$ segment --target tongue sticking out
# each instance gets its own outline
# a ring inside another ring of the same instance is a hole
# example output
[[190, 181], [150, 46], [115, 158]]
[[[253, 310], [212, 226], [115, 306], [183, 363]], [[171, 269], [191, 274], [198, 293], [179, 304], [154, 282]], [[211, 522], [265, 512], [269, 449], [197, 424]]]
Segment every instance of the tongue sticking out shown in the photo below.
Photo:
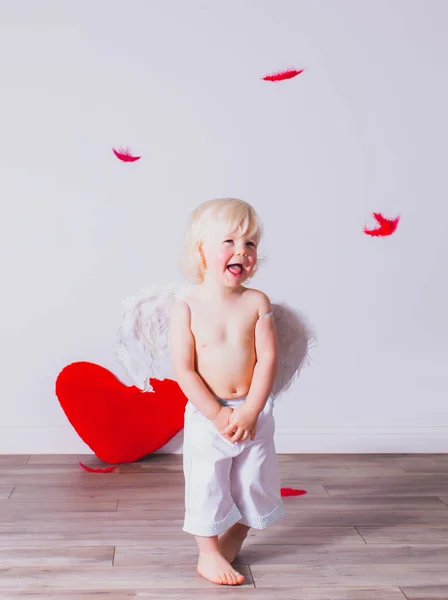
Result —
[[238, 264], [232, 264], [234, 265], [230, 265], [226, 268], [234, 275], [237, 276], [241, 274], [242, 270], [242, 266]]

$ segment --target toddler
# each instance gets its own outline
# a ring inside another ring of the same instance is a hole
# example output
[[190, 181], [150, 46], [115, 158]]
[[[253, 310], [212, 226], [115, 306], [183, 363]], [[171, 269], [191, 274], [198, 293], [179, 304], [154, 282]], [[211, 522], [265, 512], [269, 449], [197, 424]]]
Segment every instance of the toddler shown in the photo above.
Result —
[[171, 319], [170, 344], [172, 365], [175, 378], [188, 399], [185, 412], [183, 463], [185, 482], [185, 510], [184, 531], [195, 535], [199, 553], [197, 569], [201, 576], [217, 584], [237, 585], [244, 581], [244, 576], [231, 566], [251, 527], [263, 529], [275, 523], [284, 513], [280, 492], [280, 481], [274, 441], [273, 401], [270, 396], [277, 369], [277, 339], [270, 299], [262, 292], [242, 285], [255, 274], [257, 263], [257, 249], [262, 233], [262, 225], [254, 208], [242, 200], [225, 198], [204, 202], [191, 214], [183, 267], [197, 285], [189, 297], [175, 301]]

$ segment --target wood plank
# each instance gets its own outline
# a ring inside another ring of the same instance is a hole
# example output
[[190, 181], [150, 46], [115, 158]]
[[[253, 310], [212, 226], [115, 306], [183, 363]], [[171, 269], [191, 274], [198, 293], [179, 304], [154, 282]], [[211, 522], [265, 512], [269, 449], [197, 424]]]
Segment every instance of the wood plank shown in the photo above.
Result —
[[388, 476], [375, 478], [369, 477], [364, 478], [351, 476], [340, 477], [338, 482], [333, 478], [328, 478], [323, 484], [330, 497], [341, 496], [347, 497], [374, 496], [424, 496], [428, 497], [433, 496], [448, 496], [448, 474], [433, 474], [405, 473], [399, 476], [391, 477]]
[[320, 545], [294, 546], [259, 544], [248, 544], [244, 547], [238, 560], [244, 564], [256, 565], [297, 564], [311, 565], [344, 564], [356, 564], [360, 565], [375, 564], [380, 568], [383, 564], [397, 563], [405, 565], [422, 565], [426, 562], [448, 565], [448, 545], [424, 545], [412, 547], [388, 544], [367, 544], [363, 546], [344, 545], [337, 542], [328, 546]]
[[[277, 588], [256, 589], [251, 586], [232, 588], [222, 586], [209, 589], [188, 589], [182, 590], [164, 589], [162, 593], [156, 590], [137, 591], [125, 590], [118, 592], [99, 592], [93, 591], [75, 592], [69, 590], [42, 592], [13, 592], [3, 591], [1, 600], [16, 600], [22, 598], [28, 600], [160, 600], [214, 600], [222, 596], [227, 600], [275, 600], [279, 598]], [[398, 587], [392, 588], [370, 588], [333, 587], [305, 588], [293, 590], [285, 588], [281, 591], [281, 600], [405, 600], [404, 596]]]
[[[120, 473], [162, 472], [181, 472], [183, 469], [182, 455], [168, 454], [152, 454], [138, 462], [117, 465]], [[114, 464], [105, 463], [92, 454], [67, 454], [65, 455], [31, 455], [27, 464], [38, 465], [69, 465], [78, 467], [80, 462], [88, 466], [103, 468], [117, 466]]]
[[181, 489], [184, 485], [184, 477], [182, 473], [149, 472], [145, 473], [120, 473], [116, 471], [109, 473], [90, 473], [75, 465], [55, 465], [51, 466], [41, 465], [25, 465], [2, 468], [0, 472], [0, 484], [3, 485], [25, 481], [28, 486], [35, 485], [39, 487], [50, 485], [65, 486], [81, 486], [85, 488], [123, 487], [146, 488], [152, 486], [161, 489]]
[[275, 525], [280, 527], [301, 526], [315, 527], [324, 526], [352, 526], [356, 527], [365, 525], [376, 526], [382, 526], [406, 524], [419, 524], [423, 525], [436, 524], [441, 525], [448, 524], [448, 512], [446, 508], [429, 510], [425, 509], [411, 509], [387, 508], [369, 511], [369, 509], [351, 511], [347, 509], [337, 507], [333, 510], [315, 509], [311, 506], [302, 506], [287, 510], [285, 516]]
[[[27, 486], [76, 486], [94, 488], [134, 487], [139, 488], [156, 487], [160, 490], [182, 489], [184, 485], [183, 473], [150, 472], [138, 473], [87, 473], [81, 467], [74, 465], [22, 465], [3, 468], [0, 472], [0, 485], [15, 484], [23, 484], [25, 478]], [[342, 493], [347, 493], [376, 496], [383, 495], [410, 495], [419, 496], [423, 495], [434, 496], [448, 495], [448, 474], [412, 474], [403, 472], [401, 474], [377, 476], [366, 473], [346, 475], [340, 472], [330, 476], [313, 475], [286, 478], [282, 478], [281, 485], [305, 489], [312, 484], [316, 486], [323, 486], [335, 494], [330, 488], [343, 488]]]
[[[57, 547], [101, 545], [130, 546], [146, 544], [150, 541], [156, 546], [162, 546], [170, 548], [177, 552], [177, 546], [190, 546], [195, 550], [195, 543], [192, 536], [182, 531], [182, 527], [180, 523], [171, 527], [166, 525], [156, 526], [148, 521], [142, 522], [134, 520], [105, 525], [91, 524], [81, 530], [79, 526], [73, 527], [58, 522], [54, 523], [48, 522], [39, 526], [34, 523], [23, 526], [12, 526], [4, 531], [0, 530], [0, 547], [52, 546]], [[333, 543], [344, 544], [365, 545], [365, 541], [353, 527], [342, 527], [294, 528], [288, 527], [284, 529], [273, 527], [265, 531], [257, 530], [251, 530], [249, 537], [257, 538], [257, 543], [291, 545], [295, 546], [299, 544], [328, 544]], [[36, 525], [36, 529], [31, 528]]]
[[369, 586], [385, 587], [416, 586], [431, 586], [436, 581], [442, 585], [448, 585], [448, 572], [445, 565], [426, 563], [418, 565], [414, 564], [356, 564], [344, 565], [336, 564], [314, 565], [250, 565], [256, 588], [275, 587], [282, 588], [286, 587], [293, 588], [308, 586], [356, 586], [360, 587]]
[[[59, 498], [59, 499], [75, 497], [118, 498], [133, 498], [164, 503], [168, 499], [183, 500], [184, 489], [184, 485], [173, 488], [167, 488], [159, 487], [154, 484], [143, 486], [135, 486], [125, 483], [121, 486], [99, 485], [85, 484], [83, 481], [81, 484], [59, 485], [54, 482], [52, 484], [44, 485], [27, 485], [17, 484], [10, 498], [26, 499], [39, 498]], [[323, 491], [325, 498], [329, 496]]]
[[29, 456], [27, 464], [32, 465], [66, 465], [79, 466], [79, 462], [100, 467], [114, 466], [103, 462], [92, 453], [90, 454], [34, 454]]
[[437, 586], [411, 587], [405, 586], [400, 589], [408, 600], [448, 600], [448, 586]]
[[37, 567], [41, 568], [49, 566], [74, 566], [81, 565], [112, 566], [115, 548], [111, 546], [59, 547], [46, 546], [44, 547], [0, 548], [0, 567]]
[[353, 476], [361, 477], [372, 476], [400, 476], [407, 473], [402, 467], [392, 462], [372, 464], [366, 463], [358, 463], [341, 465], [337, 463], [331, 464], [280, 464], [280, 473], [282, 481], [294, 477], [310, 477], [316, 480], [321, 480], [328, 477]]
[[[374, 563], [379, 565], [391, 563], [423, 565], [425, 562], [448, 565], [448, 545], [421, 545], [413, 547], [409, 546], [386, 544], [368, 544], [357, 546], [337, 543], [300, 545], [293, 546], [273, 545], [261, 542], [261, 537], [256, 539], [248, 538], [235, 564], [268, 565], [285, 564], [293, 565], [362, 564]], [[170, 555], [176, 564], [190, 563], [198, 555], [195, 546], [178, 548], [173, 556], [172, 549], [159, 545], [148, 543], [143, 545], [127, 546], [116, 546], [114, 565], [119, 566], [141, 566], [158, 564], [162, 565], [167, 564]]]
[[356, 528], [359, 533], [367, 544], [373, 543], [408, 544], [444, 544], [448, 545], [448, 526], [444, 525], [393, 525], [395, 526], [386, 528], [367, 526], [360, 526]]
[[291, 545], [312, 544], [330, 544], [334, 543], [343, 544], [353, 544], [359, 546], [365, 545], [365, 541], [354, 527], [327, 526], [315, 527], [296, 527], [284, 524], [285, 522], [279, 521], [275, 526], [264, 530], [258, 530], [254, 529], [250, 530], [247, 544], [251, 538], [257, 538], [255, 542], [271, 545], [282, 545], [287, 546]]
[[[2, 591], [2, 600], [16, 600], [20, 599], [27, 600], [135, 600], [138, 596], [138, 592], [128, 590], [117, 592], [79, 591], [75, 592], [68, 590], [51, 591], [47, 592], [25, 591]], [[170, 600], [170, 596], [164, 594], [164, 598], [168, 598]], [[155, 600], [160, 600], [160, 593], [157, 599], [153, 596]], [[180, 599], [179, 593], [176, 591], [178, 599]], [[404, 600], [404, 596], [400, 599]]]
[[397, 459], [397, 464], [404, 470], [409, 473], [448, 473], [448, 455], [445, 454], [428, 457], [423, 456], [411, 456]]
[[[161, 539], [156, 543], [152, 540], [147, 540], [149, 541], [128, 546], [118, 545], [115, 547], [114, 566], [137, 566], [158, 565], [162, 566], [170, 563], [170, 561], [178, 565], [193, 564], [197, 563], [198, 552], [196, 544], [192, 543], [176, 546], [175, 548], [166, 546]], [[241, 564], [250, 564], [246, 562]]]
[[[395, 464], [403, 460], [448, 460], [448, 454], [438, 453], [391, 453], [343, 454], [339, 453], [331, 454], [292, 454], [277, 454], [279, 464], [314, 464], [319, 465], [338, 464], [342, 466], [346, 465], [371, 464], [385, 464], [390, 463]], [[95, 454], [91, 453], [87, 454], [42, 454], [20, 455], [31, 464], [76, 464], [89, 461], [101, 463]], [[147, 463], [154, 461], [182, 465], [182, 454], [153, 453], [134, 463], [128, 463], [129, 465]], [[15, 455], [0, 455], [0, 462], [2, 456], [10, 457]]]
[[[167, 530], [175, 528], [181, 529], [183, 525], [183, 513], [182, 509], [158, 508], [141, 511], [115, 512], [111, 509], [116, 505], [109, 503], [110, 511], [96, 511], [92, 504], [92, 510], [80, 510], [76, 512], [66, 510], [48, 512], [30, 511], [28, 516], [24, 510], [18, 511], [0, 510], [0, 532], [6, 532], [11, 528], [17, 531], [23, 528], [31, 528], [35, 531], [44, 531], [50, 528], [59, 526], [65, 531], [68, 527], [71, 531], [79, 527], [94, 527], [125, 526], [129, 524], [138, 525], [148, 529], [148, 524]], [[345, 509], [323, 511], [310, 506], [297, 509], [286, 515], [275, 524], [275, 529], [281, 532], [291, 528], [306, 527], [343, 526], [350, 527], [379, 526], [420, 525], [448, 525], [448, 506], [441, 510], [386, 509], [373, 511], [352, 511]], [[15, 514], [23, 516], [21, 522], [12, 524], [11, 519]], [[8, 501], [0, 503], [1, 507]]]
[[[276, 527], [296, 527], [305, 526], [309, 527], [332, 526], [354, 526], [373, 525], [380, 526], [406, 524], [448, 524], [448, 507], [440, 502], [441, 509], [434, 507], [430, 509], [411, 509], [395, 507], [390, 508], [362, 509], [352, 510], [348, 507], [329, 507], [328, 509], [307, 505], [285, 503], [285, 515], [277, 522]], [[118, 514], [123, 518], [145, 520], [143, 519], [159, 520], [176, 519], [180, 521], [184, 517], [183, 504], [183, 499], [177, 507], [168, 505], [164, 508], [154, 503], [138, 504], [145, 507], [128, 510], [117, 510]], [[99, 518], [103, 521], [104, 515], [98, 514]], [[72, 517], [76, 520], [76, 514]]]
[[[34, 479], [29, 477], [21, 478], [15, 477], [14, 481], [1, 487], [9, 488], [16, 484], [12, 497], [42, 497], [75, 495], [80, 496], [90, 495], [99, 496], [108, 496], [113, 489], [121, 497], [134, 495], [144, 497], [163, 500], [168, 497], [178, 497], [183, 495], [184, 487], [183, 478], [176, 483], [171, 482], [168, 486], [164, 480], [158, 482], [156, 478], [164, 477], [171, 474], [159, 473], [141, 475], [121, 475], [110, 480], [110, 474], [86, 474], [87, 478], [81, 477], [74, 479], [64, 480], [64, 475], [44, 482], [39, 478], [33, 483]], [[412, 475], [407, 481], [401, 482], [395, 478], [394, 483], [382, 482], [373, 482], [368, 478], [363, 481], [353, 481], [325, 489], [323, 485], [319, 484], [311, 486], [303, 480], [281, 483], [286, 487], [293, 487], [306, 490], [307, 494], [303, 496], [294, 498], [295, 501], [313, 496], [318, 497], [341, 497], [348, 498], [405, 496], [416, 497], [448, 497], [448, 482], [445, 486], [438, 481], [426, 481], [420, 484], [412, 479]], [[133, 477], [129, 482], [126, 477]], [[137, 481], [141, 477], [146, 479]], [[25, 480], [26, 484], [20, 483]]]
[[146, 530], [148, 534], [156, 534], [175, 533], [182, 530], [183, 520], [164, 519], [154, 520], [144, 516], [132, 514], [103, 513], [70, 513], [38, 515], [32, 518], [13, 521], [9, 519], [0, 522], [0, 533], [21, 532], [48, 533], [52, 531], [71, 532], [82, 531], [87, 533], [100, 532], [105, 528], [118, 531], [128, 527], [133, 529], [142, 528]]
[[176, 546], [188, 543], [194, 544], [193, 537], [182, 531], [182, 522], [152, 522], [147, 519], [143, 520], [124, 520], [117, 522], [100, 521], [95, 520], [73, 523], [68, 520], [22, 521], [0, 524], [0, 547], [53, 546], [128, 545], [138, 544], [139, 541], [145, 543], [149, 540], [159, 544], [162, 540], [164, 546]]
[[120, 465], [120, 473], [168, 472], [172, 472], [183, 473], [183, 459], [182, 455], [166, 454], [153, 454], [135, 463], [124, 464]]
[[27, 465], [45, 465], [50, 466], [54, 465], [57, 466], [66, 465], [78, 467], [80, 462], [81, 462], [87, 465], [98, 467], [112, 467], [116, 465], [114, 464], [105, 463], [93, 454], [31, 454], [28, 459]]
[[40, 498], [34, 499], [30, 498], [22, 499], [12, 497], [8, 500], [0, 503], [0, 521], [11, 519], [13, 517], [22, 517], [28, 520], [32, 520], [34, 515], [40, 515], [40, 518], [64, 518], [59, 513], [70, 514], [83, 513], [77, 516], [83, 519], [86, 513], [94, 513], [99, 512], [103, 513], [116, 512], [118, 503], [117, 498], [104, 499], [106, 498], [77, 498], [69, 497], [62, 499]]
[[22, 455], [4, 454], [0, 454], [0, 465], [2, 468], [6, 466], [12, 466], [24, 464], [26, 463], [29, 457], [28, 455]]
[[[400, 497], [378, 497], [372, 498], [364, 497], [354, 500], [343, 497], [325, 497], [313, 498], [306, 494], [301, 496], [283, 498], [285, 511], [289, 514], [299, 511], [321, 510], [327, 512], [349, 511], [408, 510], [445, 511], [448, 506], [437, 497], [412, 497], [408, 496]], [[142, 495], [135, 497], [131, 496], [120, 499], [118, 503], [118, 512], [139, 512], [149, 510], [160, 509], [160, 501]], [[164, 508], [178, 509], [183, 512], [184, 495], [180, 497], [171, 497], [164, 500]]]
[[8, 483], [27, 476], [27, 482], [34, 481], [37, 483], [44, 481], [50, 481], [61, 478], [62, 481], [71, 481], [84, 479], [85, 482], [94, 477], [101, 477], [103, 480], [116, 478], [120, 475], [118, 470], [108, 473], [89, 473], [78, 464], [30, 464], [26, 463], [22, 465], [12, 465], [2, 466], [0, 473], [0, 483]]
[[322, 453], [291, 453], [287, 454], [277, 454], [278, 463], [288, 463], [295, 464], [299, 463], [328, 464], [339, 463], [339, 464], [362, 463], [360, 462], [369, 463], [390, 462], [395, 463], [399, 460], [404, 459], [411, 456], [419, 458], [443, 456], [448, 456], [448, 454], [444, 455], [439, 454], [399, 453], [334, 453], [330, 454]]
[[[153, 486], [135, 486], [126, 484], [110, 486], [108, 483], [102, 486], [87, 483], [61, 485], [56, 482], [52, 482], [47, 485], [37, 484], [31, 485], [19, 483], [15, 486], [12, 497], [17, 498], [42, 498], [87, 497], [110, 497], [112, 492], [121, 499], [125, 498], [147, 500], [156, 500], [164, 503], [167, 498], [174, 498], [183, 501], [184, 487], [183, 482], [176, 487], [168, 488]], [[300, 489], [306, 489], [307, 493], [299, 498], [328, 498], [329, 496], [323, 486], [319, 484], [312, 484], [305, 487], [300, 486]], [[14, 488], [10, 485], [8, 489]]]
[[[292, 475], [305, 477], [309, 475], [321, 477], [330, 474], [378, 474], [384, 475], [389, 474], [393, 475], [403, 473], [404, 469], [393, 458], [370, 460], [355, 458], [350, 460], [336, 457], [332, 458], [325, 455], [318, 460], [304, 456], [298, 458], [294, 454], [294, 460], [284, 460], [285, 455], [279, 455], [278, 460], [281, 473], [287, 477]], [[172, 472], [183, 472], [182, 455], [161, 455], [154, 454], [147, 458], [134, 463], [120, 465], [120, 473], [164, 472], [168, 470]]]
[[[35, 511], [30, 510], [28, 514], [25, 509], [15, 510], [1, 510], [1, 507], [8, 501], [0, 502], [0, 531], [2, 531], [9, 521], [14, 518], [24, 520], [31, 526], [39, 522], [50, 522], [55, 524], [59, 523], [63, 526], [65, 522], [69, 521], [72, 527], [82, 527], [84, 524], [89, 526], [96, 523], [103, 526], [115, 523], [136, 521], [142, 525], [144, 524], [162, 522], [169, 524], [177, 525], [178, 529], [182, 527], [184, 518], [184, 511], [182, 507], [173, 507], [161, 508], [160, 505], [155, 508], [137, 512], [137, 511], [120, 512], [118, 516], [115, 510], [104, 511], [96, 510], [65, 510], [63, 506], [53, 512]], [[108, 502], [108, 508], [117, 505]], [[100, 498], [98, 502], [103, 502]]]
[[13, 485], [10, 485], [6, 486], [0, 486], [0, 499], [7, 499], [10, 497], [14, 490], [15, 486]]
[[[201, 589], [212, 590], [218, 587], [198, 575], [195, 565], [187, 566], [177, 566], [170, 561], [163, 570], [159, 566], [153, 567], [103, 567], [99, 566], [47, 567], [43, 569], [32, 567], [24, 568], [20, 567], [0, 568], [0, 590], [17, 591], [27, 589], [35, 591], [47, 591], [67, 589], [73, 590], [106, 591], [130, 590]], [[238, 570], [247, 578], [240, 587], [253, 586], [253, 582], [249, 568], [241, 565]]]
[[444, 510], [440, 511], [435, 509], [430, 511], [425, 509], [421, 510], [390, 509], [386, 509], [369, 512], [357, 511], [351, 513], [341, 510], [341, 512], [333, 511], [324, 515], [318, 512], [303, 513], [300, 518], [295, 517], [292, 515], [284, 520], [289, 521], [293, 521], [296, 526], [305, 525], [310, 526], [327, 525], [344, 525], [357, 527], [366, 525], [375, 526], [384, 526], [391, 525], [395, 526], [403, 524], [419, 525], [443, 525], [448, 524], [448, 513]]
[[[284, 497], [283, 501], [287, 509], [292, 510], [295, 508], [302, 511], [302, 507], [310, 506], [324, 510], [340, 510], [344, 509], [356, 511], [386, 509], [443, 510], [446, 505], [439, 497], [430, 496], [426, 497], [422, 496], [389, 496], [361, 497], [354, 499], [346, 497], [333, 497], [311, 498], [307, 494], [295, 497]], [[125, 499], [119, 503], [131, 504], [132, 499]], [[142, 501], [138, 498], [137, 502]]]

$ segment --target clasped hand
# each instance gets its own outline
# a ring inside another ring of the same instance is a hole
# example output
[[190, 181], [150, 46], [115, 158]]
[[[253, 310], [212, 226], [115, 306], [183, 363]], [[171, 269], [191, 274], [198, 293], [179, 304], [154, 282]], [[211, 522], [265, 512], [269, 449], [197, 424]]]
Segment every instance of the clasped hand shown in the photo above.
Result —
[[[244, 404], [242, 404], [233, 409], [229, 416], [228, 425], [222, 429], [219, 426], [217, 427], [223, 437], [227, 439], [232, 443], [245, 440], [250, 437], [251, 441], [255, 439], [256, 429], [259, 414], [258, 411], [252, 409]], [[230, 408], [228, 407], [223, 407], [222, 410]]]

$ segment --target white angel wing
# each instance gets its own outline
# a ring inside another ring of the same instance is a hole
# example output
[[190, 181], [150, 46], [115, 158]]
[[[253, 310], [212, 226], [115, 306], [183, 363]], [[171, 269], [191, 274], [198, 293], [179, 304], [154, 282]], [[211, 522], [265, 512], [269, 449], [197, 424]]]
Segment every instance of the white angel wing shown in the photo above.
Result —
[[282, 393], [290, 388], [299, 376], [302, 368], [310, 362], [309, 351], [315, 342], [315, 338], [305, 321], [302, 315], [297, 311], [289, 306], [285, 303], [272, 303], [272, 305], [277, 333], [278, 345], [278, 370], [271, 394], [275, 399]]
[[170, 377], [171, 369], [169, 341], [169, 332], [171, 312], [176, 298], [186, 296], [191, 287], [179, 284], [160, 284], [151, 286], [138, 296], [125, 299], [123, 303], [124, 309], [122, 322], [118, 332], [118, 340], [116, 348], [117, 358], [140, 389], [149, 392], [153, 391], [149, 378], [164, 379]]

